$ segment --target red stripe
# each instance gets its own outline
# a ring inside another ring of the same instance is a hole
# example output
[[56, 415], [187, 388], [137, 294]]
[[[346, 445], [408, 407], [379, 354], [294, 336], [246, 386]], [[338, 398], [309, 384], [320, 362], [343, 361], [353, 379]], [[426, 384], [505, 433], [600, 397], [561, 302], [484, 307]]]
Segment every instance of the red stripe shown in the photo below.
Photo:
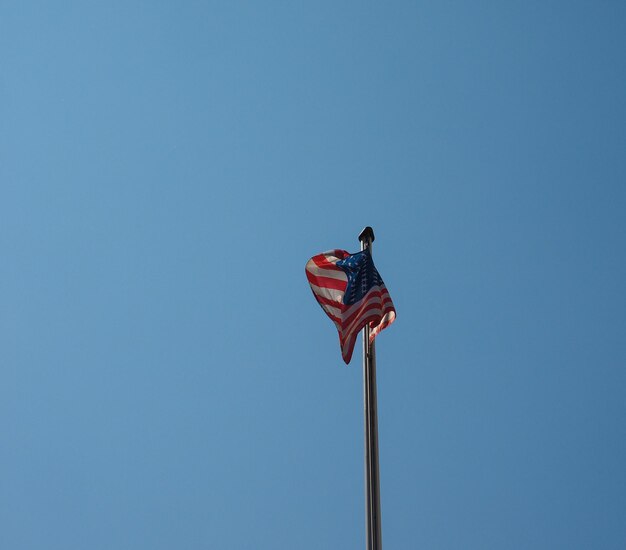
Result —
[[319, 303], [322, 304], [328, 305], [336, 308], [342, 311], [343, 312], [346, 308], [346, 307], [343, 303], [332, 300], [314, 293], [315, 296]]
[[[381, 320], [381, 316], [377, 314], [373, 314], [362, 318], [359, 322], [349, 334], [347, 334], [345, 340], [340, 340], [342, 356], [346, 364], [350, 362], [358, 334], [367, 323], [377, 322]], [[395, 310], [393, 310], [394, 314], [394, 318], [385, 322], [379, 327], [375, 334], [369, 336], [371, 342], [379, 332], [385, 328], [395, 320]], [[391, 311], [387, 311], [389, 314]]]
[[386, 288], [382, 288], [381, 291], [369, 292], [362, 300], [362, 305], [356, 310], [351, 313], [349, 317], [343, 319], [343, 333], [352, 332], [352, 325], [366, 312], [374, 308], [377, 308], [381, 310], [381, 318], [390, 308], [388, 307], [394, 308]]
[[328, 269], [339, 271], [344, 271], [338, 267], [332, 262], [328, 260], [327, 256], [322, 254], [315, 256], [311, 259], [318, 267]]
[[365, 312], [366, 312], [374, 308], [378, 309], [382, 311], [381, 305], [379, 301], [373, 300], [375, 301], [366, 302], [360, 307], [358, 311], [351, 315], [349, 319], [344, 319], [343, 323], [344, 331], [349, 331], [351, 326], [356, 322], [358, 322], [359, 317], [363, 316]]
[[347, 335], [355, 330], [354, 326], [358, 324], [362, 328], [364, 325], [359, 317], [363, 317], [365, 313], [373, 309], [379, 309], [381, 314], [370, 315], [368, 318], [372, 321], [380, 322], [386, 314], [393, 311], [395, 315], [395, 309], [393, 308], [393, 304], [381, 304], [381, 302], [376, 300], [372, 302], [366, 301], [357, 311], [352, 314], [348, 320], [344, 319], [343, 326], [343, 334]]
[[378, 324], [372, 327], [371, 327], [375, 334], [376, 335], [392, 323], [395, 319], [396, 314], [395, 309], [391, 308], [384, 311]]
[[393, 321], [387, 321], [382, 324], [376, 327], [377, 328], [370, 333], [370, 341], [374, 341], [372, 340], [383, 330], [389, 326], [392, 322]]
[[[377, 291], [375, 292], [371, 292], [365, 295], [365, 296], [362, 300], [363, 304], [356, 310], [350, 314], [351, 315], [344, 320], [344, 326], [348, 326], [356, 316], [360, 314], [362, 309], [365, 304], [374, 298], [381, 298], [384, 292], [381, 291]], [[379, 300], [375, 302], [380, 306], [383, 300]]]
[[347, 365], [350, 362], [353, 352], [356, 341], [357, 334], [355, 333], [347, 342], [341, 345], [342, 357]]
[[349, 325], [343, 324], [341, 334], [344, 340], [352, 333], [361, 329], [364, 325], [363, 321], [366, 317], [370, 320], [379, 320], [381, 317], [379, 304], [370, 304], [365, 306], [359, 317], [358, 317]]
[[363, 328], [366, 324], [376, 321], [380, 319], [380, 315], [378, 313], [365, 316], [361, 319], [359, 319], [358, 323], [355, 323], [353, 329], [348, 333], [344, 335], [343, 342], [349, 341], [350, 338], [354, 336], [356, 339], [356, 336]]
[[[378, 321], [382, 317], [380, 303], [370, 303], [364, 305], [358, 316], [347, 326], [344, 321], [342, 332], [345, 335], [361, 329], [364, 325], [363, 320], [367, 314], [368, 321]], [[372, 310], [377, 310], [377, 313], [368, 313]], [[354, 328], [360, 326], [359, 328]]]
[[337, 317], [332, 314], [323, 306], [322, 307], [322, 308], [330, 319], [337, 325], [338, 331], [341, 324], [341, 320]]
[[395, 309], [392, 305], [384, 311], [381, 318], [375, 326], [371, 327], [372, 329], [370, 336], [370, 341], [373, 341], [376, 336], [391, 324], [395, 321], [396, 315]]
[[322, 288], [328, 288], [341, 291], [345, 291], [347, 285], [347, 281], [320, 276], [313, 275], [310, 271], [307, 270], [306, 273], [308, 279], [310, 283]]

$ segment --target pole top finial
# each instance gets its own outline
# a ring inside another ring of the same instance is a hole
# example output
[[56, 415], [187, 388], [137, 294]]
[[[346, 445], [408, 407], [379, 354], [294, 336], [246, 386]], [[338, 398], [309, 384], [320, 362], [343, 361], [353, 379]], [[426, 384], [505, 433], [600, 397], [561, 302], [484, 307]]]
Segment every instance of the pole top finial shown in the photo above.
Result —
[[367, 241], [367, 242], [371, 243], [374, 242], [375, 238], [373, 229], [369, 226], [366, 226], [359, 235], [358, 237], [359, 241], [363, 243]]

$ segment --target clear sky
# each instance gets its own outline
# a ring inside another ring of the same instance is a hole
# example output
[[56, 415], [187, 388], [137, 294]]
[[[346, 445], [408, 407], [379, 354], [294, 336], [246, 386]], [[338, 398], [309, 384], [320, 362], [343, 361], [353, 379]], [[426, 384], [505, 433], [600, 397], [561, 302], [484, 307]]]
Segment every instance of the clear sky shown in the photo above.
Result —
[[359, 549], [364, 547], [362, 375], [359, 350], [348, 367], [342, 363], [335, 329], [312, 297], [303, 269], [309, 256], [335, 247], [358, 251], [357, 235], [366, 224], [375, 229], [374, 258], [397, 307], [398, 319], [377, 342], [383, 542], [386, 549], [487, 550], [624, 549], [626, 540], [626, 10], [624, 2], [405, 2], [11, 1], [0, 2], [0, 547], [10, 550]]

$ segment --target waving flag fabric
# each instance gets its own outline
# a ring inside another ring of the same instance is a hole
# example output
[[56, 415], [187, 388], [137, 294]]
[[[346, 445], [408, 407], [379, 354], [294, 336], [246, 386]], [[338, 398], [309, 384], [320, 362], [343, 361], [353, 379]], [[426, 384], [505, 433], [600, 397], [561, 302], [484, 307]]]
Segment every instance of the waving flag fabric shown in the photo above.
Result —
[[375, 267], [369, 249], [353, 254], [337, 249], [314, 256], [306, 263], [306, 274], [313, 293], [319, 304], [334, 323], [338, 331], [342, 356], [346, 364], [350, 362], [357, 336], [360, 330], [369, 323], [370, 329], [370, 343], [385, 328], [395, 320], [396, 314], [393, 303], [383, 281]]

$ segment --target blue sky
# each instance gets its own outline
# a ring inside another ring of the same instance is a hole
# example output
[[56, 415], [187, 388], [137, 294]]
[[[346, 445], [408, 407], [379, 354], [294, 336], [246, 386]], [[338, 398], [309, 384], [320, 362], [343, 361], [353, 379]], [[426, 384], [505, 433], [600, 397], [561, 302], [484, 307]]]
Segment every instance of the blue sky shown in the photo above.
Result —
[[311, 296], [303, 266], [311, 255], [333, 248], [358, 249], [357, 235], [366, 224], [375, 229], [374, 258], [398, 309], [398, 319], [377, 342], [383, 542], [385, 548], [464, 549], [622, 549], [626, 543], [626, 225], [626, 8], [621, 2], [73, 2], [20, 2], [0, 3], [0, 379], [0, 545], [11, 550], [364, 548], [362, 376], [358, 352], [349, 367], [343, 365], [334, 328]]

